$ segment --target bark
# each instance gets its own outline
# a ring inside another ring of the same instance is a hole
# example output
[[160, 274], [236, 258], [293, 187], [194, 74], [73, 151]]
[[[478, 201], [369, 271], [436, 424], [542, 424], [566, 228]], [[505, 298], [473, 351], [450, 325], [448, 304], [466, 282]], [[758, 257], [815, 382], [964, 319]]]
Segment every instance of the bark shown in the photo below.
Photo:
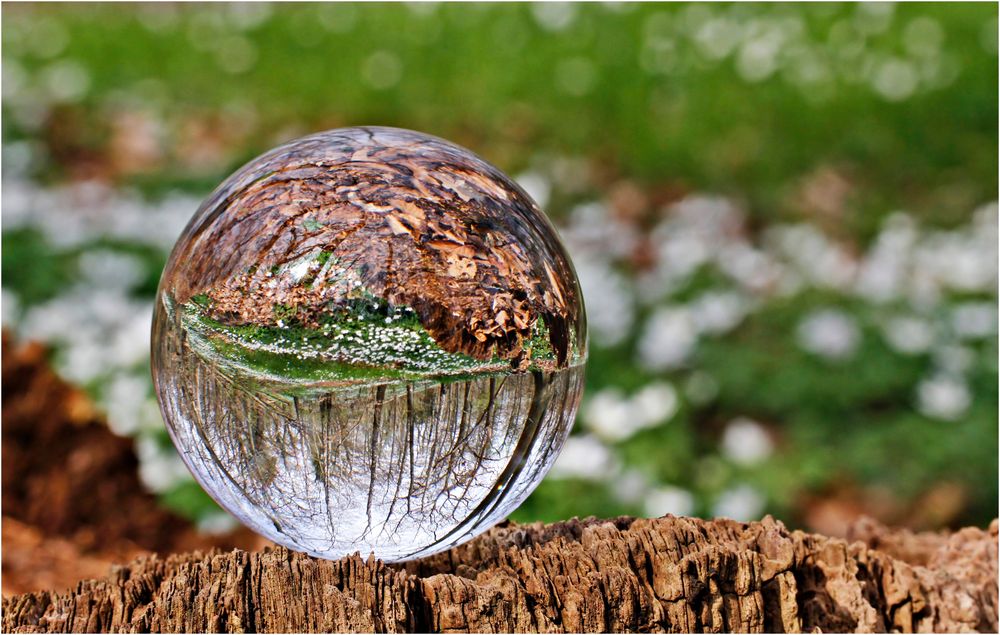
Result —
[[[771, 518], [748, 524], [725, 520], [707, 521], [669, 517], [658, 519], [573, 520], [546, 526], [507, 524], [449, 552], [398, 567], [355, 556], [338, 561], [324, 561], [276, 547], [252, 554], [239, 550], [141, 558], [101, 579], [81, 582], [69, 593], [36, 592], [4, 599], [3, 630], [9, 632], [124, 631], [194, 632], [201, 631], [657, 631], [680, 632], [723, 631], [997, 631], [997, 525], [916, 540], [895, 555], [870, 547], [872, 541], [892, 544], [898, 538], [869, 523], [869, 542], [852, 542], [789, 530]], [[915, 565], [902, 557], [919, 543], [926, 545]]]

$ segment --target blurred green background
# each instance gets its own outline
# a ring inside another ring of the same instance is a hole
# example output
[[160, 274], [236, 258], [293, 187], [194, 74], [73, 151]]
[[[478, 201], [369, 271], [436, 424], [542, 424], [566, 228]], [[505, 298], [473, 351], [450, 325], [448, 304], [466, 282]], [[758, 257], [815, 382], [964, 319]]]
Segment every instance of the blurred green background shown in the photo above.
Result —
[[4, 4], [3, 9], [3, 323], [21, 336], [51, 342], [56, 369], [94, 394], [116, 432], [136, 436], [144, 480], [165, 502], [215, 531], [232, 523], [191, 481], [165, 436], [148, 379], [148, 328], [153, 293], [168, 250], [201, 199], [234, 168], [273, 145], [315, 130], [359, 124], [395, 125], [437, 134], [468, 147], [514, 176], [556, 221], [581, 276], [592, 327], [586, 395], [576, 429], [554, 471], [515, 515], [516, 520], [668, 513], [753, 519], [770, 512], [792, 525], [838, 534], [858, 513], [920, 528], [986, 523], [997, 514], [997, 133], [998, 107], [997, 6], [992, 4], [552, 4], [482, 4]]

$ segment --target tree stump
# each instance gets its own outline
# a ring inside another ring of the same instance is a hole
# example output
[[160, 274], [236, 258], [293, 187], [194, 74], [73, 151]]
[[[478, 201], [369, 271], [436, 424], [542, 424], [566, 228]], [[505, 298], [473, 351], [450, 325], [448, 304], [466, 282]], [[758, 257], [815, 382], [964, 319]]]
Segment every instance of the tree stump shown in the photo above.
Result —
[[3, 546], [4, 592], [2, 624], [3, 632], [397, 631], [647, 631], [670, 632], [733, 631], [997, 631], [997, 520], [986, 530], [969, 528], [950, 534], [891, 531], [868, 519], [856, 522], [846, 540], [789, 530], [771, 517], [755, 523], [687, 518], [575, 520], [548, 525], [504, 524], [448, 552], [398, 566], [356, 556], [328, 562], [277, 547], [261, 548], [246, 532], [208, 539], [197, 535], [186, 521], [161, 510], [135, 477], [135, 458], [128, 441], [113, 437], [80, 394], [51, 374], [37, 345], [12, 350], [5, 336], [3, 363]]
[[355, 556], [336, 561], [324, 561], [278, 547], [254, 553], [239, 550], [140, 558], [100, 579], [81, 582], [67, 593], [36, 592], [3, 599], [3, 630], [9, 632], [125, 631], [130, 632], [354, 631], [373, 632], [436, 631], [536, 632], [541, 631], [774, 632], [997, 631], [997, 525], [919, 540], [929, 544], [918, 565], [867, 545], [789, 530], [769, 517], [757, 523], [667, 517], [659, 519], [574, 520], [550, 525], [505, 525], [446, 553], [397, 567]]

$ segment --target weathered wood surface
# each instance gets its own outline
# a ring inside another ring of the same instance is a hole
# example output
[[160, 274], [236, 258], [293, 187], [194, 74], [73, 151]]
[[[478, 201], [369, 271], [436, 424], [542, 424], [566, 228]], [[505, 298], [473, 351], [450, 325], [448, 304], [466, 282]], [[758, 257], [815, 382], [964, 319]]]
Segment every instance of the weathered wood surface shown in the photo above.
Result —
[[[141, 558], [99, 580], [84, 581], [67, 593], [38, 592], [3, 599], [3, 630], [9, 632], [118, 631], [591, 631], [929, 631], [997, 631], [997, 522], [985, 530], [969, 528], [950, 535], [895, 535], [870, 524], [861, 529], [869, 544], [789, 531], [771, 518], [751, 524], [667, 517], [660, 519], [575, 520], [551, 525], [506, 525], [448, 553], [396, 567], [356, 556], [331, 563], [273, 547], [253, 554], [239, 550]], [[868, 546], [877, 541], [889, 546], [888, 553]]]

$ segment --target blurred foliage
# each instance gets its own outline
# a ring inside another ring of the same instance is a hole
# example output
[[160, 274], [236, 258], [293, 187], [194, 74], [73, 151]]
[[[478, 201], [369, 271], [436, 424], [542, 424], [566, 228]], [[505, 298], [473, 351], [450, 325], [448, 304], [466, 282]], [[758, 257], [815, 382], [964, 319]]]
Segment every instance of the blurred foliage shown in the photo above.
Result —
[[[469, 146], [507, 171], [546, 182], [547, 212], [565, 224], [582, 203], [603, 201], [612, 217], [649, 234], [664, 218], [670, 205], [692, 194], [709, 193], [734, 201], [747, 213], [743, 228], [753, 243], [779, 224], [808, 222], [860, 259], [896, 211], [905, 210], [926, 231], [968, 227], [974, 209], [997, 199], [997, 6], [990, 4], [752, 4], [699, 5], [447, 4], [3, 5], [4, 169], [50, 189], [66, 182], [99, 181], [154, 202], [180, 191], [201, 198], [236, 166], [277, 143], [316, 129], [374, 123], [419, 129]], [[602, 478], [549, 478], [515, 515], [518, 520], [649, 513], [663, 508], [710, 516], [726, 492], [757, 492], [765, 508], [794, 524], [815, 524], [820, 503], [923, 526], [986, 522], [997, 514], [997, 332], [965, 340], [941, 331], [961, 302], [996, 302], [995, 282], [990, 291], [945, 289], [941, 302], [918, 310], [902, 301], [886, 305], [814, 285], [796, 293], [766, 297], [734, 329], [701, 338], [692, 354], [676, 367], [642, 365], [643, 333], [659, 306], [638, 301], [628, 334], [618, 342], [593, 337], [587, 393], [633, 395], [660, 381], [677, 388], [677, 411], [625, 438], [602, 439], [616, 463]], [[79, 257], [94, 249], [132, 257], [140, 273], [128, 281], [129, 298], [149, 300], [165, 258], [162, 248], [110, 237], [65, 246], [30, 225], [3, 229], [3, 284], [21, 319], [80, 282]], [[831, 359], [804, 349], [800, 332], [806, 318], [830, 306], [851, 317], [860, 339], [848, 359]], [[957, 347], [962, 355], [961, 388], [972, 397], [955, 421], [932, 416], [917, 405], [919, 388]], [[916, 313], [936, 330], [937, 343], [913, 354], [887, 344], [884, 322], [891, 313]], [[738, 418], [749, 418], [771, 441], [766, 459], [742, 462], [726, 454], [724, 438]], [[680, 306], [731, 283], [707, 266], [668, 293], [670, 306]], [[185, 480], [163, 494], [169, 506], [203, 518], [214, 509], [200, 490]], [[631, 282], [648, 267], [636, 256], [612, 259], [610, 267]], [[106, 401], [110, 374], [91, 386]], [[155, 448], [169, 448], [165, 437], [155, 435]], [[670, 504], [650, 504], [656, 491]]]
[[[762, 223], [795, 211], [786, 199], [790, 185], [819, 166], [840, 165], [859, 180], [844, 231], [870, 236], [884, 212], [901, 206], [943, 222], [960, 222], [961, 212], [995, 195], [998, 166], [993, 144], [997, 132], [996, 9], [988, 4], [840, 5], [738, 4], [729, 6], [667, 5], [378, 5], [223, 5], [211, 7], [144, 4], [124, 10], [113, 5], [12, 5], [5, 8], [4, 55], [17, 51], [15, 75], [57, 82], [67, 74], [28, 41], [36, 36], [66, 41], [59, 54], [85, 68], [87, 85], [81, 98], [64, 112], [68, 151], [100, 153], [118, 110], [137, 107], [163, 115], [168, 136], [187, 124], [207, 137], [231, 135], [240, 140], [213, 169], [185, 166], [185, 156], [170, 156], [165, 167], [137, 180], [152, 190], [187, 182], [209, 188], [238, 163], [299, 132], [345, 125], [389, 123], [437, 134], [474, 148], [487, 148], [492, 162], [516, 171], [552, 153], [586, 156], [605, 170], [659, 185], [724, 193], [744, 199]], [[889, 102], [876, 89], [898, 64], [923, 61], [928, 63], [904, 68]], [[32, 138], [16, 115], [4, 117], [4, 138]], [[756, 38], [756, 49], [737, 51], [740, 37]], [[59, 173], [44, 162], [37, 174], [50, 179]]]

